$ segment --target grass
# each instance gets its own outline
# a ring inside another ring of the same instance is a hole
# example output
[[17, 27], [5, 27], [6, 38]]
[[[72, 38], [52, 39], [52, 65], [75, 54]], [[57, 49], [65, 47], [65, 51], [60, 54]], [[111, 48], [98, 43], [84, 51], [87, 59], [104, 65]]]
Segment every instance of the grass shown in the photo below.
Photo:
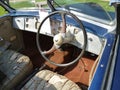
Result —
[[20, 1], [22, 2], [17, 2], [13, 3], [15, 2], [10, 3], [11, 6], [17, 9], [21, 8], [22, 7], [34, 7], [34, 4], [29, 1]]
[[47, 0], [35, 0], [36, 2], [45, 1]]
[[8, 13], [5, 9], [0, 6], [0, 16], [1, 16]]

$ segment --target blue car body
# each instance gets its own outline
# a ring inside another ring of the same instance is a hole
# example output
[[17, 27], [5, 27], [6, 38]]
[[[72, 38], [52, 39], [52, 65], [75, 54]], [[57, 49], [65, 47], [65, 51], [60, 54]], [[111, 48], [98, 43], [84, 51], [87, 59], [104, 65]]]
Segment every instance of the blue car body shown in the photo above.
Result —
[[[107, 38], [108, 42], [104, 51], [103, 58], [102, 56], [101, 61], [99, 65], [99, 66], [95, 75], [95, 77], [91, 85], [90, 90], [119, 90], [120, 88], [119, 82], [120, 80], [119, 76], [120, 74], [118, 70], [120, 69], [119, 65], [120, 63], [120, 56], [119, 54], [120, 50], [120, 46], [119, 33], [118, 35], [117, 30], [119, 31], [120, 28], [116, 28], [116, 35], [111, 35], [109, 34]], [[117, 11], [118, 9], [119, 11], [119, 3], [120, 1], [118, 0], [111, 0], [110, 3], [110, 5], [114, 5], [115, 3], [116, 7], [115, 5], [116, 10], [116, 14], [117, 16], [119, 15]], [[117, 20], [117, 25], [119, 25], [119, 23]], [[115, 17], [117, 18], [118, 21], [119, 19], [119, 17]], [[106, 57], [110, 57], [111, 58], [106, 58]], [[106, 68], [107, 69], [102, 69], [102, 68]], [[103, 66], [103, 67], [101, 66], [102, 64]], [[109, 45], [110, 43], [110, 47]], [[99, 83], [98, 81], [99, 79]]]
[[[119, 90], [120, 88], [119, 81], [120, 83], [120, 76], [119, 78], [120, 74], [119, 70], [120, 68], [120, 44], [119, 35], [120, 34], [116, 35], [118, 33], [113, 33], [117, 31], [116, 29], [112, 32], [108, 32], [108, 30], [106, 28], [95, 25], [89, 22], [83, 21], [82, 22], [83, 24], [86, 29], [86, 31], [94, 34], [102, 38], [107, 40], [106, 44], [104, 48], [103, 53], [102, 55], [99, 63], [96, 70], [91, 83], [88, 89], [89, 90]], [[19, 11], [13, 10], [8, 14], [6, 15], [10, 16], [9, 15], [13, 17], [34, 17], [39, 18], [39, 11], [35, 10], [36, 11]], [[71, 23], [71, 20], [68, 16], [67, 23], [74, 25], [74, 26], [78, 27], [77, 23], [76, 23], [72, 21]], [[118, 4], [119, 6], [120, 0], [111, 0], [110, 2], [111, 6], [114, 2], [117, 6]], [[54, 17], [53, 18], [60, 21], [62, 19], [57, 16], [56, 16]], [[114, 19], [114, 14], [112, 14], [111, 15]], [[68, 7], [64, 7], [65, 9]], [[7, 4], [6, 7], [8, 7]], [[7, 10], [12, 10], [10, 9], [9, 9]], [[0, 3], [1, 5], [1, 0]], [[99, 18], [99, 13], [98, 16]], [[78, 10], [80, 10], [79, 8]], [[120, 29], [119, 27], [118, 29]], [[50, 11], [49, 12], [50, 14]], [[96, 14], [95, 15], [96, 17]]]

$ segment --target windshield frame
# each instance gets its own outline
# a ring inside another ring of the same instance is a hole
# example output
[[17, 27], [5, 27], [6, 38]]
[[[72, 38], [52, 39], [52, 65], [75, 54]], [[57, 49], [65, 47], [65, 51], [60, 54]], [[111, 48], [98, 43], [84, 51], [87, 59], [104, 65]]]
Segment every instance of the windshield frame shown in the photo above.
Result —
[[1, 0], [0, 3], [0, 4], [4, 9], [10, 13], [14, 13], [16, 10], [6, 3], [4, 2], [6, 1]]

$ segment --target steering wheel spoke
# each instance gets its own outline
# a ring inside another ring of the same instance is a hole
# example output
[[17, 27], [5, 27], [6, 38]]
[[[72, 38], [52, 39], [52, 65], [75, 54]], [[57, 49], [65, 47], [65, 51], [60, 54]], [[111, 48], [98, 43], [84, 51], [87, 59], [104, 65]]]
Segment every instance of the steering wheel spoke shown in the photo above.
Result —
[[61, 13], [62, 21], [62, 28], [60, 32], [61, 33], [66, 33], [66, 22], [65, 17], [65, 13]]
[[43, 51], [42, 54], [45, 55], [53, 53], [56, 49], [56, 45], [55, 47], [54, 43], [51, 49], [47, 51]]

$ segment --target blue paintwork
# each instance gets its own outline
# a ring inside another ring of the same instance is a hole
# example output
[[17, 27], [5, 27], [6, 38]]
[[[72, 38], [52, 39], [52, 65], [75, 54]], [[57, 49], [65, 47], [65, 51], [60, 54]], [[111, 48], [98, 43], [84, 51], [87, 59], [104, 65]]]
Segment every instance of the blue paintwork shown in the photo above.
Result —
[[95, 73], [94, 77], [91, 84], [89, 88], [89, 90], [101, 90], [101, 86], [104, 78], [104, 76], [106, 69], [109, 59], [113, 44], [115, 36], [114, 34], [108, 34], [104, 37], [107, 39], [107, 42], [102, 56], [97, 69]]
[[14, 17], [16, 16], [20, 16], [18, 17], [22, 16], [26, 16], [39, 17], [39, 11], [37, 10], [33, 11], [17, 11], [9, 14]]
[[113, 78], [111, 90], [116, 90], [120, 89], [120, 40], [119, 42], [118, 55], [117, 56], [115, 69]]
[[[104, 37], [105, 34], [107, 34], [107, 29], [99, 26], [95, 25], [94, 24], [83, 21], [82, 22], [84, 26], [88, 33], [89, 32], [90, 32], [100, 37]], [[79, 22], [77, 22], [73, 19], [69, 17], [66, 17], [66, 23], [72, 25], [77, 26], [75, 27], [80, 27], [78, 23]], [[52, 16], [52, 19], [59, 20], [57, 21], [62, 21], [61, 16], [59, 15], [56, 15]]]
[[[112, 81], [111, 90], [120, 90], [120, 39], [119, 42], [118, 49], [117, 53], [115, 67]], [[110, 4], [112, 5], [113, 3], [120, 4], [120, 0], [110, 0]], [[117, 19], [119, 18], [118, 16]], [[120, 24], [119, 22], [118, 25]], [[120, 28], [116, 28], [119, 29], [120, 29]], [[117, 13], [118, 13], [118, 12], [117, 11]], [[120, 38], [120, 35], [119, 36]]]
[[107, 29], [99, 26], [95, 25], [94, 24], [83, 21], [82, 22], [87, 31], [92, 33], [100, 37], [105, 37], [103, 36], [107, 33]]

